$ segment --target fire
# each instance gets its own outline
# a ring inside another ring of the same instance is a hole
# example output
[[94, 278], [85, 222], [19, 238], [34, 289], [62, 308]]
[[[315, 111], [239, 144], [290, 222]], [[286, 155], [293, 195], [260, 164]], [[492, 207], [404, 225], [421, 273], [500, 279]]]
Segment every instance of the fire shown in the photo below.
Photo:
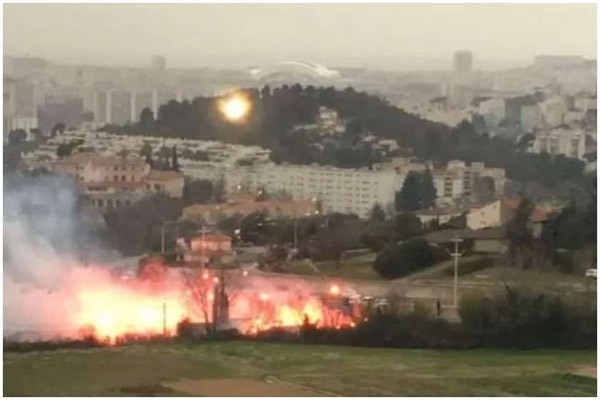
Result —
[[95, 335], [100, 339], [107, 340], [113, 342], [118, 338], [126, 334], [143, 335], [175, 334], [177, 324], [187, 313], [178, 293], [167, 293], [159, 295], [130, 287], [117, 285], [113, 286], [102, 285], [99, 287], [86, 289], [79, 293], [78, 299], [80, 312], [75, 317], [76, 323], [82, 326], [93, 326]]
[[[155, 268], [155, 274], [143, 275], [125, 280], [110, 275], [105, 269], [97, 267], [85, 269], [75, 269], [63, 283], [61, 304], [69, 305], [69, 312], [57, 313], [53, 318], [73, 334], [85, 332], [112, 344], [128, 336], [144, 337], [158, 335], [175, 336], [179, 322], [186, 320], [197, 323], [211, 323], [214, 314], [213, 309], [223, 295], [219, 288], [224, 285], [230, 323], [242, 333], [253, 334], [274, 328], [296, 328], [308, 324], [321, 328], [333, 328], [352, 327], [362, 316], [354, 313], [341, 295], [342, 291], [339, 284], [332, 285], [323, 296], [315, 295], [299, 281], [293, 290], [271, 288], [268, 282], [254, 277], [247, 277], [239, 281], [236, 288], [228, 286], [230, 277], [224, 276], [221, 283], [210, 271], [192, 272], [191, 277], [171, 268], [168, 273]], [[59, 304], [50, 308], [60, 310]]]

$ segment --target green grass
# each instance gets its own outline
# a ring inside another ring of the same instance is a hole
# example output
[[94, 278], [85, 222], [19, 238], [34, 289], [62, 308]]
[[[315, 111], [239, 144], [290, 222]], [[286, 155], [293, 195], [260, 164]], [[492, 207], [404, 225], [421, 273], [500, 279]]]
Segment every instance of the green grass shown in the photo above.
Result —
[[213, 342], [200, 344], [140, 344], [106, 349], [72, 350], [4, 354], [4, 395], [34, 396], [145, 395], [175, 395], [162, 384], [185, 378], [250, 378], [263, 379], [270, 375], [285, 381], [337, 394], [353, 396], [595, 396], [596, 380], [570, 374], [576, 365], [596, 365], [596, 351], [513, 351], [479, 350], [445, 351], [410, 349], [375, 349], [247, 342]]

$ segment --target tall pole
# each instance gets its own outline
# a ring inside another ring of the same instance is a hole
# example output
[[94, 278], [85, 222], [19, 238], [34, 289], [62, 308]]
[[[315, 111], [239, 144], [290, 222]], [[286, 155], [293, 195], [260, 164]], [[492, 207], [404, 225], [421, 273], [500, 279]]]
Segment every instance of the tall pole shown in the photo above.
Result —
[[463, 240], [456, 237], [451, 240], [454, 244], [454, 252], [450, 254], [454, 259], [454, 277], [453, 300], [453, 306], [456, 308], [458, 305], [458, 262], [459, 258], [462, 254], [458, 250], [459, 242], [460, 244]]

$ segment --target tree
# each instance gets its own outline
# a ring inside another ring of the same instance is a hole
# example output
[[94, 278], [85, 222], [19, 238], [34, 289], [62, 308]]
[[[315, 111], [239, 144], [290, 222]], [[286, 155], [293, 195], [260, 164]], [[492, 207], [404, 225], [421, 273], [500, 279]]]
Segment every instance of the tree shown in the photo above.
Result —
[[420, 177], [420, 204], [421, 208], [429, 208], [434, 207], [436, 203], [437, 193], [436, 189], [434, 185], [433, 178], [431, 172], [428, 168]]
[[407, 176], [400, 191], [396, 193], [396, 211], [410, 211], [408, 212], [416, 211], [421, 209], [421, 201], [420, 178], [418, 173], [414, 171], [410, 171]]
[[423, 229], [422, 224], [418, 217], [411, 213], [401, 213], [396, 216], [395, 221], [395, 241], [404, 241], [414, 237], [423, 234]]
[[170, 170], [171, 168], [170, 160], [172, 153], [172, 148], [171, 150], [164, 145], [159, 149], [157, 157], [157, 161], [155, 165], [158, 169], [165, 170]]
[[141, 112], [140, 115], [140, 122], [139, 124], [141, 129], [149, 132], [153, 130], [154, 124], [154, 114], [150, 108], [146, 107], [144, 107]]
[[519, 255], [525, 255], [526, 259], [522, 265], [524, 268], [528, 267], [531, 261], [531, 254], [528, 254], [532, 248], [533, 240], [533, 236], [529, 226], [529, 219], [535, 205], [527, 198], [522, 198], [512, 219], [506, 224], [506, 232], [509, 242], [509, 252], [510, 262], [513, 267], [516, 263]]
[[415, 238], [402, 243], [398, 245], [392, 246], [380, 253], [375, 260], [374, 267], [378, 274], [387, 279], [392, 279], [402, 277], [434, 264], [440, 257], [432, 247], [426, 240], [419, 238]]
[[152, 151], [153, 151], [152, 147], [149, 142], [144, 142], [144, 144], [140, 151], [140, 154], [141, 156], [146, 158], [147, 159], [152, 156]]
[[57, 157], [61, 158], [70, 156], [74, 147], [70, 144], [65, 144], [63, 143], [58, 146], [56, 151]]
[[381, 222], [385, 221], [386, 217], [385, 213], [380, 204], [376, 203], [373, 207], [370, 214], [370, 221], [373, 222]]
[[24, 142], [27, 138], [27, 134], [25, 130], [23, 129], [17, 129], [9, 132], [8, 137], [8, 144], [11, 146], [17, 146]]
[[267, 85], [265, 85], [261, 90], [260, 95], [261, 93], [261, 98], [266, 99], [270, 98], [271, 96], [271, 90], [269, 86]]
[[212, 199], [214, 203], [221, 203], [225, 201], [226, 191], [226, 183], [225, 178], [221, 178], [214, 183], [212, 195]]
[[65, 132], [66, 126], [64, 123], [60, 122], [55, 124], [51, 131], [51, 137], [55, 137], [57, 134], [61, 134]]
[[174, 171], [178, 171], [180, 170], [180, 166], [178, 162], [177, 155], [177, 150], [175, 144], [172, 148], [171, 165], [171, 169]]
[[[119, 250], [125, 255], [135, 255], [150, 251], [159, 251], [161, 247], [161, 227], [163, 222], [178, 220], [181, 215], [183, 204], [181, 200], [159, 193], [141, 200], [129, 206], [110, 209], [105, 213], [105, 220], [113, 241]], [[174, 237], [166, 241], [167, 248], [172, 248], [174, 244]]]
[[200, 203], [201, 204], [212, 203], [214, 196], [213, 192], [214, 190], [214, 185], [212, 181], [208, 180], [198, 180], [186, 178], [183, 190], [183, 199], [186, 205], [196, 204]]

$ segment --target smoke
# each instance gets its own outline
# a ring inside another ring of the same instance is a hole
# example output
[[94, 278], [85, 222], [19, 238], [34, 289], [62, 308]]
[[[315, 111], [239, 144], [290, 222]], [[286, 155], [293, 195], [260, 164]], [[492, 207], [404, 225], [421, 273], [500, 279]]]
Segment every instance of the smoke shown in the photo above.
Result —
[[47, 330], [51, 331], [64, 328], [64, 324], [58, 324], [61, 315], [68, 315], [73, 310], [68, 310], [73, 302], [68, 301], [69, 294], [65, 289], [65, 284], [74, 273], [83, 268], [82, 258], [86, 258], [92, 263], [97, 259], [110, 259], [114, 254], [103, 251], [93, 236], [91, 225], [80, 218], [78, 211], [78, 195], [76, 186], [70, 178], [55, 176], [29, 177], [18, 174], [4, 174], [4, 222], [3, 231], [4, 237], [3, 278], [4, 300], [4, 334], [22, 330]]

